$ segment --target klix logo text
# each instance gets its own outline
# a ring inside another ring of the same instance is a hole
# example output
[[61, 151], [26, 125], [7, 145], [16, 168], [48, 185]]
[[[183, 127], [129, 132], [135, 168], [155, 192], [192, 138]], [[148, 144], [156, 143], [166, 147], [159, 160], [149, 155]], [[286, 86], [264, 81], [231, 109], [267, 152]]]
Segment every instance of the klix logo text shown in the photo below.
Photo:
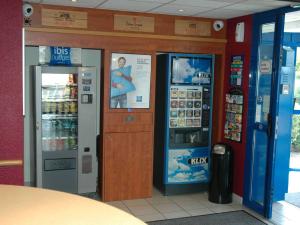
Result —
[[192, 158], [188, 160], [188, 162], [191, 166], [192, 165], [207, 164], [208, 162], [208, 157], [194, 157], [196, 158]]

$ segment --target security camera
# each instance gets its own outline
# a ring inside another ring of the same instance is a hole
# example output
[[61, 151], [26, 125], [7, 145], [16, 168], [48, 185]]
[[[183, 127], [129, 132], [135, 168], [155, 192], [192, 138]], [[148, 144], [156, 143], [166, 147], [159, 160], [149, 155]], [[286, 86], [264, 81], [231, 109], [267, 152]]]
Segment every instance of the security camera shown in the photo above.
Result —
[[33, 9], [32, 5], [31, 5], [27, 3], [26, 2], [23, 6], [23, 13], [25, 17], [30, 17], [33, 13]]
[[224, 25], [224, 22], [220, 20], [216, 20], [215, 22], [214, 20], [213, 27], [215, 31], [219, 31], [223, 29]]

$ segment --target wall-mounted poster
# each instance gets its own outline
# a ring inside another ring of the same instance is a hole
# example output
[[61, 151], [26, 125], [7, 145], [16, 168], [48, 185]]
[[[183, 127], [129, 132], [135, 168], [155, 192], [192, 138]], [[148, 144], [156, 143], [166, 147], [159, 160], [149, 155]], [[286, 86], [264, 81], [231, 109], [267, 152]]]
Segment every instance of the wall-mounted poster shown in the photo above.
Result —
[[128, 54], [116, 53], [112, 53], [111, 66], [110, 80], [111, 84], [110, 93], [110, 108], [149, 108], [150, 92], [151, 65], [151, 55]]
[[211, 82], [212, 70], [211, 72], [212, 64], [212, 59], [210, 58], [206, 58], [184, 57], [177, 57], [173, 56], [171, 60], [172, 60], [171, 65], [172, 69], [171, 70], [171, 80], [172, 84], [186, 84], [190, 85], [191, 84], [199, 85], [208, 84], [208, 86]]
[[196, 149], [179, 149], [175, 150], [169, 150], [168, 157], [168, 183], [174, 183], [207, 182], [208, 180], [208, 156], [200, 150]]

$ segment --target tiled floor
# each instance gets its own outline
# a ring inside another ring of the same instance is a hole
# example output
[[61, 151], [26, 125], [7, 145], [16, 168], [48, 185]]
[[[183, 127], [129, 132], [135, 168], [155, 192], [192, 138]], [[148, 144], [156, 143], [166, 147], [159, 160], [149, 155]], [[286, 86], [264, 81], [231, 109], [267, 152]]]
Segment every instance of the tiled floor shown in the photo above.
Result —
[[[217, 204], [209, 202], [208, 199], [207, 193], [192, 194], [171, 196], [164, 196], [157, 190], [153, 188], [153, 194], [152, 198], [132, 200], [121, 201], [107, 202], [109, 204], [134, 215], [144, 221], [150, 221], [184, 217], [217, 213], [238, 210], [242, 209], [246, 210], [255, 216], [259, 217], [258, 215], [250, 211], [245, 208], [240, 204], [236, 202], [229, 204]], [[266, 222], [270, 225], [272, 223]]]
[[273, 210], [271, 222], [272, 222], [277, 225], [299, 225], [300, 223], [300, 208], [298, 208], [295, 206], [284, 201], [280, 201], [273, 204]]
[[[272, 222], [277, 225], [299, 225], [300, 223], [300, 209], [293, 205], [287, 202], [284, 201], [280, 201], [273, 204]], [[289, 175], [289, 183], [288, 192], [291, 193], [296, 192], [300, 192], [300, 172], [290, 172]], [[298, 152], [291, 152], [290, 163], [290, 168], [300, 168], [300, 153]]]

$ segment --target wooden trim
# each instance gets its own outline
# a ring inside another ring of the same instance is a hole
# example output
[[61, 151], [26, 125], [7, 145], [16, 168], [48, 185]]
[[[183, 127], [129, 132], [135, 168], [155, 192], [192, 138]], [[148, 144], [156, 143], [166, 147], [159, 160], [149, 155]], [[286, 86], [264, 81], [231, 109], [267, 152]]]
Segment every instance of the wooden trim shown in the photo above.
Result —
[[0, 167], [13, 166], [18, 166], [23, 165], [23, 160], [0, 160]]
[[35, 28], [31, 27], [29, 28], [25, 28], [26, 31], [33, 32], [45, 32], [50, 33], [71, 34], [91, 35], [100, 36], [108, 36], [119, 37], [140, 38], [159, 39], [168, 40], [187, 41], [206, 42], [223, 43], [227, 43], [226, 39], [209, 38], [187, 37], [179, 36], [165, 35], [143, 34], [134, 33], [112, 32], [95, 31], [79, 30], [68, 29], [46, 28]]

